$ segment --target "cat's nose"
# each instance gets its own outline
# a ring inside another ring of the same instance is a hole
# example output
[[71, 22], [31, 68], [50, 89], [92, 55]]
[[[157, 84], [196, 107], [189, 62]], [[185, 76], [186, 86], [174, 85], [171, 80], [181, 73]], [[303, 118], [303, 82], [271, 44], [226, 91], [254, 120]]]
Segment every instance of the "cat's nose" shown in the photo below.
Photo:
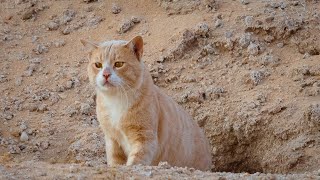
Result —
[[106, 70], [104, 70], [103, 73], [104, 78], [107, 80], [109, 79], [107, 78], [109, 78], [111, 74], [110, 71]]

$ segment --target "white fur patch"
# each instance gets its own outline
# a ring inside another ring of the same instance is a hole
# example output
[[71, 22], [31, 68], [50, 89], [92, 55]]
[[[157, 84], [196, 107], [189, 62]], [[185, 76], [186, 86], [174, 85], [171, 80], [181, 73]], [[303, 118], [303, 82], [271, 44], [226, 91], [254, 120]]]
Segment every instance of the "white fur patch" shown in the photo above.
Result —
[[104, 103], [106, 107], [111, 121], [113, 125], [113, 126], [117, 127], [123, 114], [125, 114], [128, 110], [130, 103], [128, 98], [124, 95], [119, 95], [121, 94], [108, 97], [110, 96], [105, 96], [104, 99]]

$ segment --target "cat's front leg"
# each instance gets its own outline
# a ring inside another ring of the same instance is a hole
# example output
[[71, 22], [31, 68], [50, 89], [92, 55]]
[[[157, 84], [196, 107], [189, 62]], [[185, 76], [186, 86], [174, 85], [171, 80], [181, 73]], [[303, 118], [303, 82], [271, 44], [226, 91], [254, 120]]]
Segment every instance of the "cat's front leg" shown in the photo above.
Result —
[[146, 165], [151, 165], [155, 155], [156, 155], [157, 149], [158, 144], [156, 139], [145, 142], [134, 141], [131, 146], [132, 147], [128, 156], [128, 159], [126, 165], [130, 166], [131, 165], [135, 165], [139, 164]]
[[121, 165], [125, 164], [127, 160], [125, 153], [124, 154], [123, 150], [116, 141], [108, 137], [105, 137], [106, 149], [107, 160], [107, 164], [110, 166]]

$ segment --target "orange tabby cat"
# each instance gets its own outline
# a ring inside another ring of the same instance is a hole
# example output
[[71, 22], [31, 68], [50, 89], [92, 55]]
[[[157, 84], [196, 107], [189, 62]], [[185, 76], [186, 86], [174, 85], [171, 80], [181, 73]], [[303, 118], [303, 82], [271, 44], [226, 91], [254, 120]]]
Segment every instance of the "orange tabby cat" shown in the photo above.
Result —
[[90, 61], [87, 69], [91, 84], [96, 88], [97, 96], [96, 103], [97, 117], [105, 136], [107, 157], [107, 163], [112, 166], [118, 164], [135, 165], [133, 164], [152, 165], [157, 165], [161, 161], [166, 161], [171, 165], [183, 167], [191, 167], [202, 170], [208, 170], [211, 165], [211, 157], [207, 140], [203, 132], [200, 128], [184, 110], [172, 99], [161, 91], [154, 83], [148, 70], [141, 59], [143, 52], [143, 42], [142, 37], [138, 36], [129, 41], [109, 41], [98, 44], [81, 40], [85, 47], [90, 49], [89, 57]]

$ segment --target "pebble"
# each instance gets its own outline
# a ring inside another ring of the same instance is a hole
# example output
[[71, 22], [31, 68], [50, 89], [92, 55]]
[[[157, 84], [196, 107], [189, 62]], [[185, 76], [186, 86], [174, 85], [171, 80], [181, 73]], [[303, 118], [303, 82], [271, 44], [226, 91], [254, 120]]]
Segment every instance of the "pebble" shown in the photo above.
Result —
[[90, 112], [90, 108], [91, 108], [89, 104], [85, 103], [82, 103], [80, 107], [80, 112], [83, 114], [88, 115]]
[[70, 27], [66, 27], [65, 29], [61, 31], [63, 35], [67, 35], [71, 33], [72, 29]]
[[47, 26], [49, 31], [57, 30], [59, 28], [59, 24], [55, 22], [51, 22], [53, 21], [49, 22]]
[[250, 77], [254, 85], [258, 85], [262, 80], [264, 77], [264, 73], [261, 71], [251, 71], [250, 73]]
[[202, 37], [207, 37], [207, 36], [209, 32], [209, 26], [205, 23], [199, 23], [195, 28], [195, 34]]
[[241, 3], [245, 5], [249, 4], [249, 1], [247, 0], [241, 0]]
[[283, 48], [284, 47], [284, 43], [281, 42], [277, 44], [278, 49], [279, 48]]
[[21, 123], [20, 128], [21, 131], [23, 131], [27, 129], [27, 125], [25, 123]]
[[245, 21], [245, 25], [249, 27], [252, 26], [254, 20], [253, 16], [246, 16], [244, 20]]
[[250, 43], [250, 44], [247, 49], [247, 51], [250, 55], [254, 55], [254, 56], [258, 55], [259, 51], [258, 45], [257, 45], [254, 43]]
[[121, 11], [121, 7], [116, 4], [113, 3], [112, 5], [112, 9], [111, 10], [113, 14], [119, 14]]
[[31, 9], [30, 9], [25, 12], [24, 13], [22, 16], [22, 20], [27, 20], [32, 18], [36, 12], [33, 8]]
[[221, 19], [217, 19], [215, 22], [215, 26], [216, 28], [224, 26], [223, 25], [223, 21]]
[[131, 29], [134, 25], [134, 23], [130, 20], [125, 20], [120, 26], [118, 29], [118, 33], [121, 34], [125, 33]]
[[28, 135], [24, 130], [21, 134], [20, 139], [22, 141], [28, 141], [29, 139]]

